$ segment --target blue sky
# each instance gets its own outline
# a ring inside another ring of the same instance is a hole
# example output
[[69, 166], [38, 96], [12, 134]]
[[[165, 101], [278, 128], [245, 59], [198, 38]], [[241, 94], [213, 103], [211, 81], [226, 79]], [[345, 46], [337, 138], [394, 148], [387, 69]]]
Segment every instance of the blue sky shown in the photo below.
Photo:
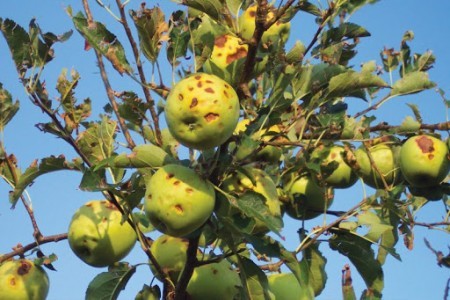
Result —
[[[430, 73], [431, 78], [450, 95], [450, 61], [448, 33], [450, 29], [450, 1], [398, 0], [385, 0], [357, 12], [350, 20], [366, 28], [373, 36], [363, 39], [358, 47], [359, 55], [352, 61], [355, 66], [371, 60], [380, 61], [379, 54], [383, 47], [398, 47], [403, 34], [407, 30], [413, 30], [416, 38], [409, 44], [414, 52], [422, 53], [431, 49], [437, 58], [437, 63]], [[402, 263], [389, 257], [385, 267], [385, 299], [393, 300], [414, 299], [442, 299], [446, 282], [450, 276], [448, 269], [437, 267], [435, 257], [424, 245], [423, 238], [427, 237], [433, 246], [446, 252], [450, 243], [449, 235], [441, 231], [416, 228], [415, 250], [407, 251], [400, 241], [397, 247]], [[34, 125], [48, 119], [29, 102], [18, 80], [4, 39], [0, 37], [0, 81], [21, 103], [21, 109], [15, 118], [7, 127], [1, 137], [8, 152], [13, 153], [18, 157], [20, 166], [24, 169], [35, 159], [64, 153], [68, 158], [75, 157], [74, 151], [67, 145], [53, 136], [41, 133]], [[74, 211], [85, 202], [92, 199], [98, 199], [101, 195], [82, 192], [77, 188], [81, 177], [76, 173], [65, 172], [50, 174], [40, 178], [28, 189], [39, 224], [44, 235], [66, 232], [71, 217]], [[94, 52], [82, 50], [85, 43], [76, 31], [68, 42], [56, 45], [56, 59], [45, 68], [44, 77], [53, 96], [55, 83], [62, 68], [75, 69], [83, 76], [76, 93], [79, 99], [90, 97], [94, 102], [93, 119], [100, 113], [107, 100], [94, 59]], [[46, 244], [42, 248], [46, 254], [56, 253], [59, 258], [55, 265], [57, 272], [49, 272], [51, 287], [48, 299], [83, 299], [88, 282], [101, 270], [86, 266], [70, 252], [66, 240], [55, 244]], [[81, 1], [56, 1], [52, 0], [30, 1], [0, 1], [0, 18], [11, 18], [26, 28], [31, 18], [35, 17], [43, 30], [59, 34], [73, 28], [71, 21], [63, 9], [71, 4], [75, 11], [81, 10]], [[377, 111], [378, 120], [384, 120], [397, 125], [411, 112], [405, 103], [414, 103], [419, 106], [425, 123], [433, 123], [446, 120], [446, 112], [439, 95], [432, 90], [422, 94], [393, 99]], [[5, 253], [18, 243], [26, 244], [32, 241], [31, 225], [22, 206], [18, 205], [15, 210], [11, 210], [8, 201], [9, 186], [0, 181], [0, 253]], [[321, 248], [328, 259], [327, 271], [328, 281], [326, 289], [318, 299], [339, 299], [341, 269], [349, 260], [330, 251], [325, 243]], [[300, 19], [294, 23], [290, 42], [300, 38], [306, 45], [315, 32], [313, 18], [302, 14]], [[358, 183], [349, 191], [337, 192], [333, 210], [348, 209], [361, 200], [362, 188]], [[120, 299], [132, 299], [141, 286], [153, 277], [147, 267], [140, 267]], [[417, 217], [424, 222], [440, 220], [444, 217], [441, 203], [430, 203]], [[296, 233], [299, 224], [290, 219], [285, 218], [286, 227], [283, 231], [288, 249], [293, 249], [297, 246]], [[122, 35], [122, 28], [113, 22], [110, 16], [96, 5], [95, 1], [90, 0], [95, 18], [113, 25], [109, 28], [117, 34]], [[134, 82], [110, 72], [112, 81], [115, 89], [139, 88]], [[142, 262], [147, 259], [137, 245], [128, 259], [132, 263]], [[364, 290], [364, 284], [353, 267], [353, 277], [357, 296]], [[177, 7], [166, 0], [161, 2], [162, 9]], [[322, 219], [318, 218], [306, 223], [310, 227], [321, 224]], [[355, 111], [368, 105], [355, 99]], [[130, 7], [137, 9], [140, 2], [131, 0]], [[151, 66], [146, 64], [148, 73]], [[157, 1], [149, 1], [148, 6]]]

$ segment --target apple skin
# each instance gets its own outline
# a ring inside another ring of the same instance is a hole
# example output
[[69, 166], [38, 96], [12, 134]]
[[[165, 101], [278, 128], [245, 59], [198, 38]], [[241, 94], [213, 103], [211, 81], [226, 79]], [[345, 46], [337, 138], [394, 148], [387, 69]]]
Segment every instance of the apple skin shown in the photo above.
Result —
[[106, 200], [94, 200], [88, 202], [79, 208], [73, 216], [69, 226], [68, 235], [68, 239], [69, 245], [73, 252], [85, 263], [94, 267], [105, 267], [113, 264], [125, 258], [133, 248], [137, 240], [137, 236], [134, 230], [129, 223], [123, 221], [122, 215], [115, 205]]
[[[265, 199], [265, 204], [267, 207], [271, 216], [277, 217], [281, 217], [281, 203], [278, 198], [278, 192], [275, 184], [268, 174], [262, 170], [249, 166], [244, 166], [245, 171], [253, 177], [256, 185], [254, 185], [250, 179], [245, 174], [238, 172], [225, 179], [222, 184], [222, 189], [227, 192], [243, 193], [248, 190], [251, 190], [262, 195]], [[265, 233], [270, 232], [266, 225], [259, 220], [257, 220], [252, 234]], [[228, 209], [230, 214], [239, 213], [237, 210], [230, 206]]]
[[196, 149], [202, 150], [211, 149], [224, 143], [232, 134], [238, 122], [240, 108], [239, 99], [235, 90], [226, 81], [212, 74], [201, 73], [197, 73], [186, 77], [181, 80], [173, 87], [166, 100], [165, 112], [167, 124], [171, 133], [176, 140], [185, 146]]
[[[350, 187], [355, 184], [358, 179], [358, 177], [349, 165], [344, 161], [343, 156], [346, 150], [341, 146], [335, 145], [331, 147], [326, 149], [316, 148], [313, 152], [311, 156], [314, 159], [320, 159], [323, 179], [326, 183], [334, 188], [346, 188]], [[333, 161], [339, 165], [335, 168], [332, 172], [328, 174], [324, 170], [328, 164], [332, 163]], [[322, 158], [324, 154], [325, 158]], [[322, 151], [326, 151], [322, 153]]]
[[159, 169], [147, 182], [144, 206], [147, 215], [150, 221], [156, 229], [163, 233], [176, 237], [181, 237], [189, 235], [198, 229], [208, 220], [212, 213], [215, 205], [215, 192], [212, 183], [202, 178], [193, 170], [184, 166], [173, 164], [168, 164]]
[[420, 188], [436, 186], [443, 181], [450, 171], [449, 152], [446, 143], [435, 137], [427, 135], [418, 135], [410, 138], [402, 145], [400, 153], [400, 167], [404, 177], [411, 186]]
[[292, 299], [293, 295], [301, 295], [301, 287], [298, 281], [293, 273], [274, 273], [267, 276], [270, 292], [276, 297], [273, 299], [279, 299], [283, 300]]
[[[187, 252], [189, 241], [186, 239], [178, 238], [163, 234], [154, 241], [151, 246], [151, 251], [162, 270], [168, 274], [173, 283], [176, 283], [186, 263], [187, 257]], [[156, 271], [152, 269], [153, 273], [158, 279], [162, 279]]]
[[[289, 37], [290, 33], [290, 22], [285, 23], [278, 21], [271, 26], [268, 30], [264, 32], [261, 40], [263, 44], [267, 47], [273, 45], [277, 46], [278, 43], [285, 44]], [[239, 18], [239, 22], [240, 34], [243, 38], [248, 40], [252, 38], [256, 27], [256, 22], [255, 24], [257, 5], [250, 5]], [[267, 21], [271, 20], [275, 15], [273, 6], [269, 7], [269, 12], [267, 16]]]
[[237, 272], [227, 260], [221, 260], [220, 262], [203, 265], [195, 268], [187, 287], [187, 291], [190, 297], [189, 299], [196, 300], [204, 300], [208, 299], [221, 300], [228, 300], [235, 299], [239, 296], [242, 285], [240, 278]]
[[299, 220], [307, 220], [312, 219], [324, 213], [324, 211], [330, 207], [333, 201], [333, 189], [319, 186], [313, 178], [308, 175], [295, 179], [287, 188], [287, 194], [289, 198], [289, 202], [285, 203], [284, 207], [288, 215], [293, 218]]
[[20, 259], [18, 260], [11, 260], [3, 262], [0, 266], [0, 299], [11, 300], [42, 300], [46, 299], [49, 289], [49, 279], [47, 274], [41, 266], [35, 265], [32, 261], [25, 259]]
[[210, 60], [216, 65], [221, 68], [224, 69], [233, 62], [239, 59], [247, 57], [248, 45], [244, 44], [241, 39], [232, 35], [228, 34], [224, 34], [217, 37], [215, 39], [213, 51], [212, 51]]
[[394, 185], [402, 181], [402, 174], [399, 164], [399, 160], [400, 146], [396, 144], [390, 145], [386, 143], [379, 143], [369, 148], [371, 156], [380, 173], [376, 171], [372, 166], [368, 155], [366, 151], [363, 147], [359, 148], [354, 152], [356, 160], [359, 166], [357, 173], [364, 181], [364, 183], [373, 188], [378, 189], [383, 189], [385, 188], [380, 174], [382, 174], [388, 186]]

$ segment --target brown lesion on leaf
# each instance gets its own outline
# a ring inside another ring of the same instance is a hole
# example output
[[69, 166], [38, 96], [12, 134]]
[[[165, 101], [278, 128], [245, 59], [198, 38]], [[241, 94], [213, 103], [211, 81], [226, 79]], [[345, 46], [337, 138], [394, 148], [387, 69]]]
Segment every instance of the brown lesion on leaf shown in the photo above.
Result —
[[209, 123], [214, 121], [219, 118], [219, 114], [213, 113], [209, 113], [204, 116], [205, 120]]

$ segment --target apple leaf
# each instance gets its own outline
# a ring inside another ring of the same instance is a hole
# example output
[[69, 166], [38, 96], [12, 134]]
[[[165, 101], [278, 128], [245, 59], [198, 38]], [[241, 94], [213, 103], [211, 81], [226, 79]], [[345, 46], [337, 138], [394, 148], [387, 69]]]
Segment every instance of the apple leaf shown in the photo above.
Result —
[[56, 171], [65, 170], [75, 170], [80, 171], [84, 168], [79, 164], [81, 163], [75, 161], [71, 163], [67, 161], [63, 155], [61, 155], [58, 157], [52, 156], [42, 159], [39, 164], [37, 160], [32, 163], [18, 179], [15, 185], [14, 189], [10, 194], [9, 198], [13, 208], [14, 208], [19, 198], [23, 192], [37, 177], [47, 173]]
[[249, 295], [251, 300], [267, 300], [271, 299], [269, 295], [269, 289], [268, 280], [266, 275], [259, 266], [255, 264], [252, 260], [242, 256], [238, 256], [239, 261], [240, 273], [241, 278], [244, 277], [245, 286]]
[[332, 77], [329, 83], [328, 92], [327, 97], [331, 98], [336, 97], [342, 97], [349, 96], [358, 91], [363, 89], [377, 87], [388, 87], [388, 84], [384, 80], [370, 72], [361, 71], [360, 73], [350, 70], [346, 72]]
[[223, 13], [223, 5], [220, 0], [184, 0], [182, 3], [187, 6], [207, 14], [209, 16], [214, 20], [217, 21], [222, 17]]
[[287, 249], [281, 248], [281, 257], [284, 261], [286, 265], [292, 272], [296, 277], [301, 287], [301, 294], [297, 295], [297, 299], [302, 300], [307, 300], [314, 299], [314, 290], [310, 279], [310, 275], [308, 267], [308, 264], [306, 260], [298, 261], [295, 253], [285, 250]]
[[381, 292], [384, 286], [383, 273], [380, 262], [374, 257], [374, 252], [371, 246], [373, 244], [364, 238], [345, 231], [335, 231], [329, 242], [330, 248], [349, 258], [362, 277], [368, 288], [375, 295], [381, 295]]
[[136, 266], [130, 266], [126, 263], [120, 263], [119, 265], [109, 268], [108, 272], [103, 272], [97, 275], [90, 283], [87, 289], [85, 300], [111, 300], [116, 299], [120, 293], [125, 287], [128, 282], [132, 276], [136, 271]]
[[429, 89], [435, 87], [435, 83], [429, 80], [428, 74], [424, 72], [418, 71], [408, 73], [403, 77], [395, 82], [389, 95], [390, 97], [397, 96], [412, 94], [420, 92], [424, 90]]
[[130, 15], [132, 18], [137, 29], [140, 45], [140, 49], [147, 59], [153, 63], [155, 63], [159, 55], [161, 44], [168, 37], [164, 34], [169, 30], [168, 25], [165, 21], [165, 16], [163, 12], [159, 7], [155, 6], [154, 8], [150, 9], [143, 7], [138, 11], [130, 10]]
[[3, 87], [2, 83], [0, 83], [0, 130], [1, 132], [6, 125], [12, 119], [19, 109], [20, 105], [18, 99], [17, 101], [13, 103], [12, 99], [12, 95], [5, 89]]
[[406, 133], [413, 133], [418, 132], [421, 126], [421, 124], [412, 117], [407, 115], [401, 124], [396, 130], [395, 132], [399, 134]]
[[132, 69], [126, 58], [125, 51], [122, 45], [116, 36], [112, 33], [100, 22], [95, 22], [89, 23], [82, 12], [78, 12], [74, 17], [69, 7], [68, 12], [71, 17], [76, 29], [80, 33], [90, 46], [94, 48], [110, 61], [113, 67], [121, 74], [125, 73], [129, 74], [132, 73]]
[[171, 19], [169, 26], [171, 29], [169, 33], [169, 38], [167, 51], [167, 57], [170, 64], [174, 67], [179, 65], [178, 58], [186, 56], [188, 47], [191, 37], [190, 33], [188, 29], [190, 27], [186, 23], [186, 17], [184, 11], [177, 11], [172, 14]]
[[303, 252], [303, 258], [308, 266], [309, 270], [309, 280], [310, 284], [313, 288], [315, 296], [320, 295], [324, 288], [327, 280], [327, 275], [325, 271], [325, 267], [327, 260], [320, 251], [318, 244], [313, 244], [307, 248]]
[[293, 8], [296, 9], [306, 12], [315, 16], [318, 17], [322, 14], [322, 12], [317, 6], [313, 4], [308, 1], [299, 1], [296, 7]]
[[32, 60], [30, 50], [30, 39], [28, 34], [23, 27], [17, 24], [11, 19], [6, 19], [4, 20], [0, 19], [1, 30], [10, 49], [14, 62], [19, 73], [22, 73], [23, 70], [32, 67]]
[[370, 211], [364, 211], [358, 215], [358, 224], [369, 227], [369, 232], [364, 236], [368, 239], [374, 243], [377, 243], [385, 232], [393, 229], [391, 225], [384, 223], [378, 215]]

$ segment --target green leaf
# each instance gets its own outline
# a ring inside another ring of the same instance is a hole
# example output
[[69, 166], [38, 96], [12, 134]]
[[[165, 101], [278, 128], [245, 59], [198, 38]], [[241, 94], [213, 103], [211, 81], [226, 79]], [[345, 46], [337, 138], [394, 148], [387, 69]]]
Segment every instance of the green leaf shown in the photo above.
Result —
[[76, 142], [81, 151], [87, 156], [90, 161], [94, 164], [112, 156], [114, 148], [114, 140], [116, 132], [117, 124], [115, 121], [111, 120], [106, 117], [102, 117], [104, 118], [98, 123], [90, 123], [85, 131], [81, 132], [77, 138]]
[[270, 212], [268, 206], [264, 205], [265, 198], [261, 195], [255, 192], [251, 191], [246, 191], [245, 193], [239, 196], [239, 200], [235, 202], [237, 206], [246, 216], [262, 221], [270, 230], [279, 235], [281, 230], [283, 226], [283, 222], [281, 218], [273, 216]]
[[417, 93], [422, 91], [428, 89], [435, 87], [435, 83], [429, 80], [428, 74], [424, 72], [419, 71], [415, 71], [407, 74], [402, 78], [396, 81], [392, 87], [392, 89], [389, 95], [390, 97]]
[[331, 98], [334, 97], [343, 97], [348, 96], [359, 90], [375, 87], [388, 87], [388, 84], [384, 80], [370, 72], [364, 70], [360, 73], [350, 70], [346, 72], [332, 77], [329, 83], [328, 92], [327, 97]]
[[90, 24], [84, 16], [82, 12], [78, 12], [76, 16], [72, 16], [70, 9], [68, 11], [77, 30], [85, 39], [89, 44], [92, 47], [101, 53], [104, 57], [108, 59], [114, 68], [121, 74], [126, 73], [128, 74], [132, 73], [132, 69], [126, 58], [125, 51], [122, 45], [116, 36], [107, 29], [102, 23], [94, 22]]
[[358, 224], [369, 227], [369, 232], [364, 236], [368, 239], [374, 243], [378, 242], [383, 234], [388, 231], [394, 229], [391, 225], [384, 223], [382, 219], [378, 215], [373, 212], [369, 211], [365, 211], [357, 215], [359, 216], [357, 217], [358, 221]]
[[235, 155], [235, 159], [239, 161], [239, 160], [243, 160], [253, 154], [257, 148], [258, 148], [260, 143], [252, 138], [252, 137], [247, 135], [243, 135], [240, 141], [239, 145], [237, 145], [237, 150]]
[[353, 39], [363, 37], [367, 37], [371, 34], [364, 28], [356, 24], [352, 23], [341, 23], [338, 27], [334, 28], [324, 31], [321, 37], [321, 41], [322, 47], [326, 47], [335, 42], [339, 42], [345, 39]]
[[223, 11], [223, 5], [221, 1], [219, 0], [184, 0], [183, 3], [185, 5], [207, 14], [209, 16], [214, 20], [217, 21], [222, 17]]
[[153, 63], [156, 62], [160, 51], [161, 43], [168, 37], [164, 35], [168, 30], [168, 25], [165, 21], [165, 16], [163, 12], [159, 7], [155, 6], [154, 8], [150, 9], [143, 7], [138, 11], [130, 10], [130, 14], [137, 29], [140, 45], [140, 49], [147, 59]]
[[71, 163], [67, 161], [63, 155], [58, 157], [52, 156], [42, 159], [39, 164], [37, 160], [32, 163], [18, 179], [13, 192], [11, 192], [9, 197], [13, 208], [17, 202], [17, 201], [22, 194], [25, 189], [38, 177], [44, 174], [51, 172], [63, 170], [82, 170], [82, 166], [78, 162]]
[[171, 19], [170, 25], [168, 26], [172, 28], [169, 33], [169, 38], [167, 52], [167, 57], [169, 62], [173, 67], [179, 65], [178, 58], [182, 57], [186, 57], [189, 44], [191, 38], [185, 14], [183, 11], [177, 11], [172, 14]]
[[338, 231], [330, 238], [329, 242], [330, 248], [349, 258], [352, 263], [356, 268], [362, 277], [370, 291], [377, 295], [381, 295], [381, 292], [384, 286], [383, 273], [380, 262], [374, 257], [374, 252], [371, 247], [372, 243], [361, 237], [344, 231]]
[[251, 300], [270, 300], [268, 280], [266, 275], [259, 266], [255, 264], [252, 260], [242, 256], [239, 256], [240, 275], [245, 277], [245, 281], [246, 287]]
[[421, 124], [412, 117], [407, 115], [401, 124], [396, 130], [395, 132], [399, 134], [406, 133], [413, 133], [418, 132], [421, 126]]
[[303, 1], [299, 1], [299, 2], [295, 8], [296, 9], [303, 11], [318, 17], [319, 16], [321, 15], [322, 11], [315, 5], [305, 0], [301, 0]]
[[415, 59], [415, 70], [418, 71], [426, 71], [432, 68], [435, 62], [436, 58], [432, 52], [430, 51], [428, 51], [418, 57], [418, 59]]
[[303, 252], [303, 258], [308, 266], [309, 270], [309, 283], [312, 287], [314, 291], [316, 297], [321, 294], [321, 293], [325, 287], [327, 280], [327, 275], [325, 271], [325, 267], [327, 260], [320, 251], [318, 244], [314, 244], [306, 248]]
[[309, 300], [314, 299], [314, 292], [309, 276], [309, 272], [308, 265], [306, 260], [298, 261], [295, 253], [285, 250], [287, 249], [281, 248], [281, 257], [284, 261], [286, 265], [292, 272], [296, 277], [300, 284], [302, 293], [296, 297], [301, 300]]
[[13, 60], [16, 66], [16, 68], [20, 74], [25, 70], [32, 66], [32, 60], [30, 50], [30, 39], [28, 34], [25, 29], [10, 19], [5, 19], [4, 21], [0, 19], [1, 23], [1, 30], [5, 38], [11, 52]]
[[85, 300], [110, 300], [117, 299], [120, 293], [125, 287], [128, 282], [136, 270], [136, 267], [131, 267], [125, 263], [120, 263], [119, 265], [115, 266], [109, 268], [108, 272], [104, 272], [97, 275], [90, 283], [87, 289]]
[[373, 4], [381, 0], [347, 0], [349, 1], [345, 1], [343, 5], [342, 4], [341, 9], [345, 10], [345, 12], [349, 14], [353, 14], [356, 11], [364, 6], [369, 4]]
[[16, 100], [13, 104], [12, 95], [5, 89], [3, 89], [3, 86], [1, 82], [0, 84], [0, 132], [4, 130], [3, 129], [6, 125], [15, 115], [19, 109], [20, 105], [18, 100]]

